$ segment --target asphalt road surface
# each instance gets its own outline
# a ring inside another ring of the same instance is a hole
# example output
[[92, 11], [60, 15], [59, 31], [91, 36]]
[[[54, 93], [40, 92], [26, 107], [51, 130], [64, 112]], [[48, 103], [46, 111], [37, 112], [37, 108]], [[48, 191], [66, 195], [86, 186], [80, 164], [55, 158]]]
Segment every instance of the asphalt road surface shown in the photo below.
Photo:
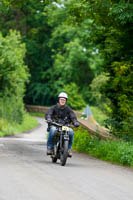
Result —
[[1, 138], [0, 141], [0, 200], [71, 200], [133, 200], [133, 170], [131, 169], [114, 165], [98, 160], [87, 155], [77, 153], [73, 153], [73, 157], [68, 159], [66, 166], [61, 166], [59, 162], [55, 164], [52, 163], [50, 157], [46, 155], [46, 125], [43, 119], [38, 118], [40, 124], [39, 128], [29, 133], [21, 134], [17, 136], [11, 137]]

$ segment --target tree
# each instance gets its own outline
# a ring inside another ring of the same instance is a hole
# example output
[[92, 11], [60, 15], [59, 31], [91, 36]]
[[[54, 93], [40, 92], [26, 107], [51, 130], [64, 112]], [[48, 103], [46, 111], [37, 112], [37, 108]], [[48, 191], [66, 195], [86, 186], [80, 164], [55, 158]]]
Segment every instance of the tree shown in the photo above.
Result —
[[[65, 11], [66, 17], [64, 18], [65, 24], [73, 26], [81, 26], [87, 19], [92, 20], [95, 30], [93, 28], [93, 35], [91, 38], [92, 43], [97, 46], [104, 62], [103, 71], [107, 73], [109, 78], [105, 87], [104, 91], [106, 95], [110, 100], [111, 104], [112, 114], [110, 117], [111, 125], [113, 132], [119, 135], [125, 135], [131, 133], [132, 128], [130, 125], [132, 122], [132, 112], [133, 102], [132, 95], [133, 88], [132, 79], [133, 81], [132, 72], [133, 61], [132, 50], [133, 42], [132, 38], [133, 32], [133, 5], [132, 1], [124, 0], [119, 1], [117, 0], [101, 0], [103, 1], [95, 0], [72, 0], [68, 1], [64, 1], [62, 5], [62, 1], [57, 1], [58, 7], [62, 6]], [[128, 125], [131, 129], [127, 130]], [[90, 30], [88, 25], [88, 30]]]
[[10, 121], [15, 121], [19, 123], [21, 123], [23, 120], [24, 109], [23, 100], [25, 89], [25, 83], [28, 81], [29, 75], [27, 66], [24, 63], [24, 59], [26, 51], [25, 46], [22, 42], [21, 44], [21, 39], [20, 34], [15, 31], [10, 31], [10, 33], [5, 37], [3, 37], [1, 33], [0, 36], [0, 117], [8, 119]]
[[101, 71], [102, 61], [98, 52], [98, 45], [93, 44], [92, 38], [94, 35], [95, 29], [95, 25], [93, 24], [93, 20], [89, 19], [84, 20], [80, 25], [76, 24], [67, 23], [67, 19], [69, 19], [68, 12], [69, 14], [69, 8], [70, 0], [69, 3], [64, 1], [64, 5], [52, 3], [45, 8], [45, 12], [48, 16], [48, 20], [49, 24], [52, 28], [52, 35], [50, 42], [50, 46], [53, 52], [53, 73], [55, 78], [55, 82], [59, 84], [59, 91], [63, 83], [68, 85], [72, 82], [78, 86], [80, 92], [82, 93], [85, 100], [89, 102], [89, 85], [96, 74], [97, 74]]
[[[43, 12], [45, 5], [45, 1], [31, 0], [27, 1], [25, 0], [20, 2], [15, 0], [10, 1], [6, 0], [1, 2], [0, 7], [0, 16], [1, 20], [0, 24], [0, 28], [4, 36], [8, 35], [9, 29], [19, 30], [22, 36], [22, 40], [26, 45], [26, 56], [25, 60], [27, 65], [28, 65], [31, 76], [30, 77], [30, 81], [27, 85], [26, 95], [24, 99], [26, 103], [42, 105], [48, 105], [49, 101], [52, 101], [50, 95], [49, 81], [49, 69], [52, 65], [51, 53], [51, 49], [49, 48], [48, 43], [50, 37], [51, 31], [47, 23], [47, 16], [43, 16]], [[46, 75], [48, 78], [42, 78], [42, 73], [46, 71]], [[48, 101], [48, 95], [50, 99]]]

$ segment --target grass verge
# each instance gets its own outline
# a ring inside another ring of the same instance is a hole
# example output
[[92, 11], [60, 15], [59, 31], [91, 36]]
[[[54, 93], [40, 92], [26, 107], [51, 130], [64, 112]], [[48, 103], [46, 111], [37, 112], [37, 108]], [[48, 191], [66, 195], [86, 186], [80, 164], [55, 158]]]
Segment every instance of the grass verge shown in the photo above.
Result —
[[105, 161], [109, 161], [109, 162], [118, 164], [120, 165], [133, 167], [133, 144], [128, 142], [120, 141], [104, 141], [99, 139], [98, 137], [94, 136], [88, 134], [88, 131], [81, 127], [81, 128], [75, 130], [74, 140], [73, 145], [73, 149], [79, 152], [87, 153], [88, 154], [95, 157]]
[[44, 118], [45, 114], [43, 113], [33, 112], [29, 112], [30, 115], [33, 116]]
[[[110, 163], [115, 163], [120, 165], [133, 167], [133, 144], [129, 142], [119, 141], [104, 141], [95, 136], [90, 135], [87, 130], [86, 131], [83, 127], [79, 127], [81, 128], [75, 129], [74, 141], [73, 144], [73, 149], [79, 152], [86, 153], [94, 157], [98, 158], [102, 160], [112, 162]], [[37, 124], [36, 120], [29, 115], [33, 115], [32, 116], [44, 117], [44, 114], [40, 113], [29, 113], [31, 114], [24, 117], [26, 117], [22, 126], [23, 127], [16, 128], [16, 133], [19, 132], [23, 132], [30, 129], [35, 127]], [[102, 120], [103, 120], [107, 117], [103, 115]], [[99, 111], [100, 117], [102, 113]], [[10, 131], [11, 133], [11, 128]], [[14, 129], [13, 132], [14, 134]], [[1, 131], [0, 134], [1, 136]]]
[[18, 124], [14, 122], [15, 123], [10, 123], [6, 120], [4, 119], [0, 119], [0, 137], [5, 136], [13, 135], [19, 133], [28, 131], [36, 127], [37, 127], [38, 123], [36, 119], [35, 119], [27, 113], [24, 115], [24, 119], [22, 124]]

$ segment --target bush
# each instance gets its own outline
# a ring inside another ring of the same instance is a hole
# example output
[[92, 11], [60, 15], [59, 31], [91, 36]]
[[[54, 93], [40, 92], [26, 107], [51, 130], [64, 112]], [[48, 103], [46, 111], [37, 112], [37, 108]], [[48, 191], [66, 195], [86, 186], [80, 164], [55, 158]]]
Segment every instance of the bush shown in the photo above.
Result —
[[99, 108], [100, 107], [93, 106], [91, 106], [91, 109], [95, 119], [101, 126], [105, 126], [105, 122], [108, 118], [108, 115], [103, 112], [104, 111]]
[[9, 121], [5, 119], [1, 119], [0, 117], [0, 137], [5, 136], [13, 135], [19, 133], [20, 133], [31, 130], [33, 128], [37, 127], [37, 120], [30, 116], [29, 114], [25, 113], [23, 117], [23, 122], [20, 124], [19, 124], [15, 122], [9, 122]]
[[70, 83], [69, 85], [65, 85], [64, 87], [64, 91], [68, 94], [68, 100], [67, 104], [73, 109], [76, 110], [80, 110], [85, 107], [86, 104], [83, 98], [82, 94], [80, 94], [78, 86], [74, 83]]
[[81, 152], [86, 152], [87, 154], [90, 150], [90, 149], [94, 148], [99, 141], [100, 140], [96, 137], [92, 136], [88, 134], [88, 131], [81, 127], [77, 129], [76, 129], [74, 137], [73, 148]]
[[24, 111], [23, 98], [25, 90], [25, 84], [28, 80], [29, 75], [27, 66], [25, 66], [24, 61], [24, 57], [26, 52], [25, 49], [25, 45], [21, 43], [21, 39], [20, 34], [15, 31], [10, 31], [9, 35], [5, 37], [3, 37], [0, 33], [0, 117], [8, 120], [13, 122], [14, 121], [18, 123], [22, 123], [23, 119]]
[[127, 119], [123, 119], [123, 120], [119, 117], [121, 116], [114, 116], [114, 118], [107, 119], [105, 120], [107, 125], [109, 126], [110, 130], [112, 133], [113, 134], [119, 138], [120, 138], [126, 141], [132, 141], [133, 143], [133, 116], [131, 116]]
[[90, 101], [91, 101], [93, 105], [98, 106], [103, 110], [103, 109], [107, 111], [107, 105], [111, 104], [110, 103], [109, 99], [107, 98], [103, 92], [104, 85], [105, 85], [108, 80], [109, 79], [107, 74], [103, 73], [95, 77], [92, 81], [90, 85]]
[[7, 98], [3, 97], [5, 98], [0, 98], [0, 117], [6, 119], [10, 122], [16, 122], [20, 124], [22, 123], [23, 119], [24, 111], [24, 107], [23, 102], [19, 99], [16, 103], [16, 98], [14, 97], [5, 97]]
[[119, 62], [113, 62], [111, 66], [110, 67], [111, 74], [110, 78], [107, 82], [105, 89], [106, 94], [112, 103], [110, 105], [112, 112], [108, 121], [108, 123], [110, 126], [113, 134], [118, 135], [116, 136], [121, 137], [130, 140], [131, 137], [133, 141], [133, 138], [133, 111], [133, 74], [132, 72], [133, 66], [132, 62], [128, 61], [123, 61]]
[[86, 130], [82, 128], [77, 129], [79, 130], [75, 130], [74, 141], [73, 145], [73, 149], [74, 149], [80, 152], [84, 152], [89, 154], [100, 159], [114, 163], [121, 164], [119, 165], [132, 166], [133, 168], [133, 144], [128, 142], [120, 141], [104, 141], [99, 139], [98, 137], [89, 135], [87, 130]]

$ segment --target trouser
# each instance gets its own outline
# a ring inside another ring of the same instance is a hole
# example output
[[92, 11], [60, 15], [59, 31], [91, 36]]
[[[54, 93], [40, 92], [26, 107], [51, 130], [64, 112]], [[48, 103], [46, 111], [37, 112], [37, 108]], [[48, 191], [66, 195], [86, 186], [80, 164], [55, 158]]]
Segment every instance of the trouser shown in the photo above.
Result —
[[[48, 136], [47, 147], [49, 148], [53, 148], [53, 143], [54, 137], [56, 133], [56, 129], [57, 130], [55, 126], [51, 126], [50, 129]], [[69, 135], [69, 144], [68, 149], [70, 150], [72, 146], [74, 134], [73, 130], [70, 128]]]

